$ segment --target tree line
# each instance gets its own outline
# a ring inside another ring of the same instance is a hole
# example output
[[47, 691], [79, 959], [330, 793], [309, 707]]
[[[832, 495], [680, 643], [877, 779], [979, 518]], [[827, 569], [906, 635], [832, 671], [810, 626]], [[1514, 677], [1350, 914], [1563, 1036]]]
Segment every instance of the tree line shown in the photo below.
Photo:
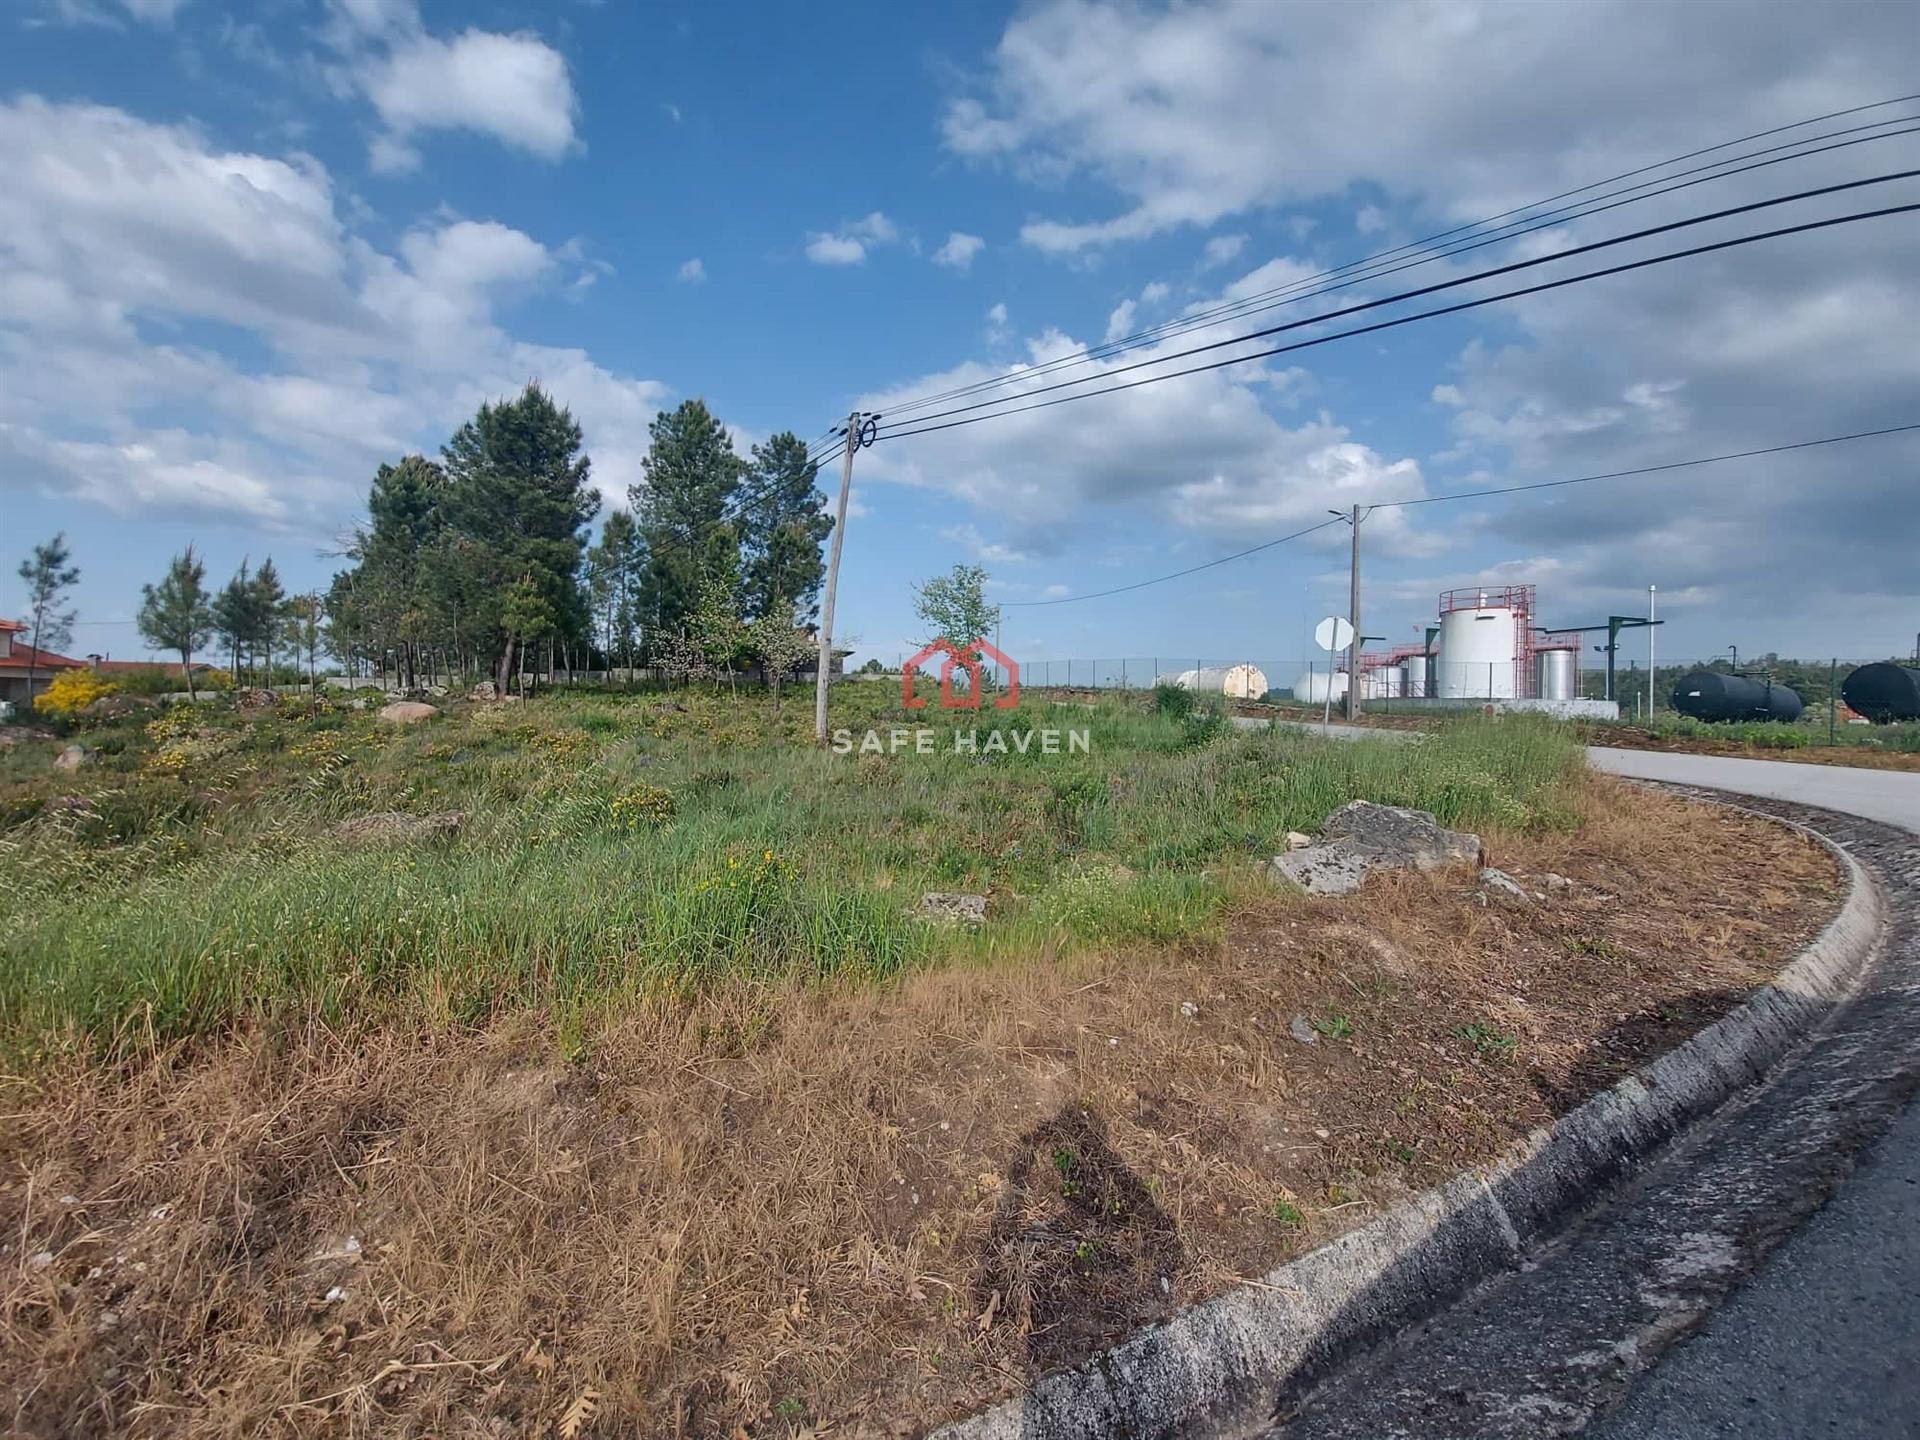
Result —
[[682, 676], [728, 675], [758, 663], [774, 684], [808, 656], [824, 568], [820, 549], [831, 527], [805, 444], [786, 431], [739, 456], [725, 428], [697, 398], [654, 418], [641, 482], [628, 489], [629, 508], [612, 508], [592, 545], [589, 525], [599, 506], [579, 424], [536, 383], [511, 400], [483, 404], [432, 459], [416, 453], [379, 466], [371, 484], [366, 515], [342, 549], [347, 561], [324, 595], [286, 597], [270, 558], [209, 594], [202, 564], [189, 548], [147, 592], [140, 627], [151, 645], [179, 653], [185, 665], [217, 638], [237, 676], [286, 647], [330, 653], [349, 674], [390, 674], [407, 687], [484, 675], [504, 694], [518, 674], [651, 665]]

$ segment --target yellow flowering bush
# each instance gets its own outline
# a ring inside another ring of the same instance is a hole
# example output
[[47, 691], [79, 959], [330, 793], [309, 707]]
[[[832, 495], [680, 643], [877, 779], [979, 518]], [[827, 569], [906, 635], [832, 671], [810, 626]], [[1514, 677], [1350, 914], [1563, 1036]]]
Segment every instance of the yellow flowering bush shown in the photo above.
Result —
[[670, 823], [675, 813], [675, 802], [672, 793], [661, 787], [642, 783], [612, 799], [610, 809], [615, 822], [631, 830], [662, 827]]
[[33, 698], [34, 710], [51, 716], [70, 719], [86, 710], [91, 704], [116, 690], [116, 686], [89, 669], [77, 668], [62, 671], [55, 675], [47, 689]]

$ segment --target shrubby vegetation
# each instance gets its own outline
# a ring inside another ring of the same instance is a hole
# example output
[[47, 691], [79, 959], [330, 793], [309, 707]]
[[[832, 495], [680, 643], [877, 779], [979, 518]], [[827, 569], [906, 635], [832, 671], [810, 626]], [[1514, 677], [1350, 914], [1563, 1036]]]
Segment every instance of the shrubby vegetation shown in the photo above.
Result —
[[[69, 1037], [112, 1051], [218, 1028], [243, 1015], [318, 1015], [338, 1024], [380, 1014], [459, 1023], [520, 1005], [578, 1005], [730, 975], [877, 978], [938, 958], [1205, 935], [1289, 829], [1309, 829], [1353, 796], [1430, 808], [1449, 824], [1521, 828], [1572, 824], [1575, 742], [1547, 722], [1460, 720], [1415, 749], [1219, 729], [1209, 705], [1179, 716], [1121, 697], [1067, 710], [1036, 699], [990, 717], [906, 715], [890, 686], [847, 686], [835, 692], [835, 725], [1087, 726], [1091, 755], [955, 754], [943, 735], [934, 755], [836, 755], [809, 745], [806, 715], [698, 689], [651, 696], [568, 692], [524, 706], [463, 706], [413, 730], [380, 726], [368, 711], [310, 698], [251, 712], [227, 706], [178, 707], [96, 725], [100, 764], [69, 776], [51, 771], [52, 744], [20, 745], [0, 760], [0, 916], [11, 958], [0, 979], [5, 1049], [30, 1052]], [[913, 912], [927, 889], [989, 895], [991, 920], [977, 932], [934, 928]], [[347, 839], [343, 821], [393, 814], [461, 819], [379, 845]]]

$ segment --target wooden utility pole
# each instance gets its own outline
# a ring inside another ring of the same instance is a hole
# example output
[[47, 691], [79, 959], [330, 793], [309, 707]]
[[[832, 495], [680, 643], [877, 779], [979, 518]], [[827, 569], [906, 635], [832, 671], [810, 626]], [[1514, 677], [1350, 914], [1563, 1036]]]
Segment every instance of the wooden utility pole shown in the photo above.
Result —
[[1362, 632], [1360, 582], [1360, 528], [1362, 517], [1361, 506], [1354, 504], [1349, 519], [1351, 530], [1350, 590], [1348, 618], [1353, 628], [1353, 636], [1349, 648], [1349, 686], [1346, 698], [1345, 714], [1348, 720], [1356, 720], [1360, 714], [1360, 674], [1359, 661]]
[[824, 744], [827, 739], [828, 692], [832, 651], [832, 634], [837, 586], [849, 501], [854, 454], [862, 442], [861, 427], [864, 417], [856, 410], [848, 418], [842, 462], [842, 475], [831, 542], [818, 637], [815, 709], [816, 742]]

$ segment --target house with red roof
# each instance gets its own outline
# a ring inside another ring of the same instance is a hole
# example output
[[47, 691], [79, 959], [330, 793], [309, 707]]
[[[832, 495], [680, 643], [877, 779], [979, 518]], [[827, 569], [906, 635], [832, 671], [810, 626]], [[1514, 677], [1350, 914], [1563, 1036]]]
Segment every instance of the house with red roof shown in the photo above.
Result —
[[23, 714], [29, 709], [30, 694], [42, 693], [60, 671], [85, 667], [86, 662], [45, 650], [39, 650], [22, 638], [28, 627], [22, 623], [0, 618], [0, 702], [10, 702]]

